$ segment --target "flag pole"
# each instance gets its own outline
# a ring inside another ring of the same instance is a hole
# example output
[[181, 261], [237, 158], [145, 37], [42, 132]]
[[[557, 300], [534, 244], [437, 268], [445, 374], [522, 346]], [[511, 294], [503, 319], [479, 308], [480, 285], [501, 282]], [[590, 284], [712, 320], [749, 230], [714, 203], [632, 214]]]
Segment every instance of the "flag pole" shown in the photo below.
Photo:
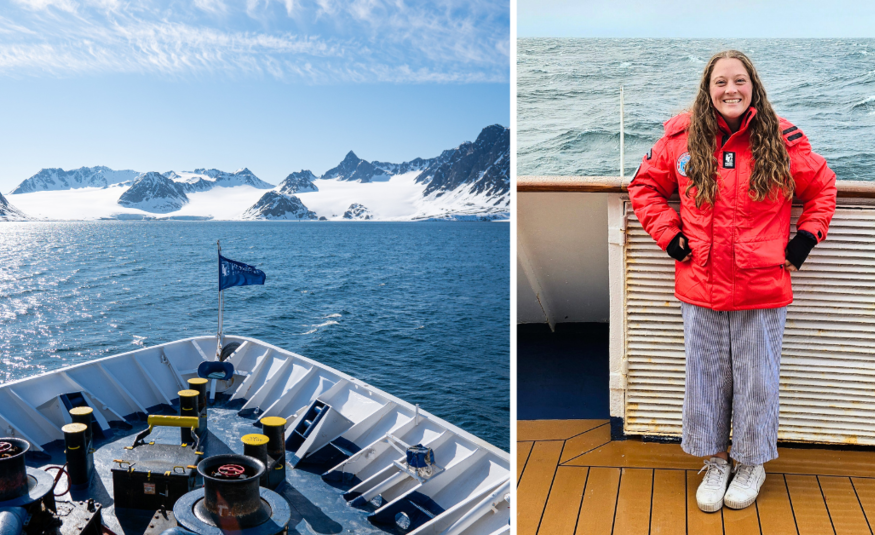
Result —
[[[217, 344], [216, 360], [220, 360], [220, 358], [223, 346], [223, 291], [220, 289], [218, 295], [218, 321]], [[221, 250], [220, 241], [217, 239], [217, 244], [219, 259], [218, 257], [219, 266], [218, 264], [219, 288], [221, 287]]]

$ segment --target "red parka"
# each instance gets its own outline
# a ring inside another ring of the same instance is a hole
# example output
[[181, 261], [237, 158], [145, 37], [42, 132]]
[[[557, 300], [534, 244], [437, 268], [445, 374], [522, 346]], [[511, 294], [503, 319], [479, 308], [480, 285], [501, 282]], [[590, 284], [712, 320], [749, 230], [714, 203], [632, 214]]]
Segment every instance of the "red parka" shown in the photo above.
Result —
[[[645, 157], [628, 190], [635, 214], [646, 230], [664, 251], [681, 230], [688, 239], [693, 258], [686, 262], [676, 262], [675, 295], [680, 301], [722, 311], [785, 307], [793, 301], [790, 274], [784, 266], [785, 250], [789, 240], [791, 201], [780, 194], [756, 202], [749, 196], [749, 181], [753, 167], [748, 128], [757, 111], [751, 107], [743, 118], [740, 129], [733, 134], [719, 113], [718, 122], [721, 130], [717, 143], [718, 192], [714, 203], [697, 208], [695, 202], [696, 187], [684, 196], [688, 181], [685, 171], [689, 156], [687, 145], [690, 114], [678, 115], [665, 123], [665, 134]], [[806, 136], [788, 121], [779, 118], [790, 161], [790, 170], [795, 182], [795, 197], [803, 203], [803, 210], [796, 227], [811, 233], [819, 242], [825, 239], [836, 204], [835, 176], [822, 157], [813, 152]], [[680, 215], [666, 201], [677, 191], [680, 195]]]

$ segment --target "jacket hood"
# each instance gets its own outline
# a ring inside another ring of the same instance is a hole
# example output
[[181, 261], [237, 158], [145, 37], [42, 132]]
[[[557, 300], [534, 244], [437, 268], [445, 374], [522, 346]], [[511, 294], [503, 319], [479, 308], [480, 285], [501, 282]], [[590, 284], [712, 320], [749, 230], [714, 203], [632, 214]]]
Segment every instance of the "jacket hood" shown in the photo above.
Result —
[[691, 115], [689, 112], [685, 112], [670, 119], [664, 123], [665, 135], [668, 136], [673, 136], [687, 130], [691, 122]]

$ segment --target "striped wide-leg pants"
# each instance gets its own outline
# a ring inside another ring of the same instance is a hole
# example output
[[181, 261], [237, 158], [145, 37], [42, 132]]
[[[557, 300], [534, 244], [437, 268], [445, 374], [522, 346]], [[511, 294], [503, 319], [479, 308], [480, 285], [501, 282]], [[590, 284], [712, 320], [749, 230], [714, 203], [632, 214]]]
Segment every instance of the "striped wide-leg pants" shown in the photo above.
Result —
[[777, 457], [777, 440], [779, 409], [779, 375], [782, 340], [786, 318], [786, 308], [720, 312], [682, 302], [686, 358], [686, 380], [683, 413], [682, 449], [691, 455], [703, 457], [728, 450], [731, 427], [732, 443], [731, 457], [742, 464], [755, 465], [762, 464]]

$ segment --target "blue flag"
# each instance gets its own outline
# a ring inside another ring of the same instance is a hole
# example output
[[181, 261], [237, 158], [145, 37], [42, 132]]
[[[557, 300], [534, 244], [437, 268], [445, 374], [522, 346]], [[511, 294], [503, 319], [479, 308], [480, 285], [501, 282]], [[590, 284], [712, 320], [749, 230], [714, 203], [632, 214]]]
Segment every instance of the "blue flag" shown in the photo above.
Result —
[[231, 260], [224, 257], [219, 254], [219, 292], [230, 287], [243, 285], [264, 284], [266, 279], [265, 273], [252, 266]]

